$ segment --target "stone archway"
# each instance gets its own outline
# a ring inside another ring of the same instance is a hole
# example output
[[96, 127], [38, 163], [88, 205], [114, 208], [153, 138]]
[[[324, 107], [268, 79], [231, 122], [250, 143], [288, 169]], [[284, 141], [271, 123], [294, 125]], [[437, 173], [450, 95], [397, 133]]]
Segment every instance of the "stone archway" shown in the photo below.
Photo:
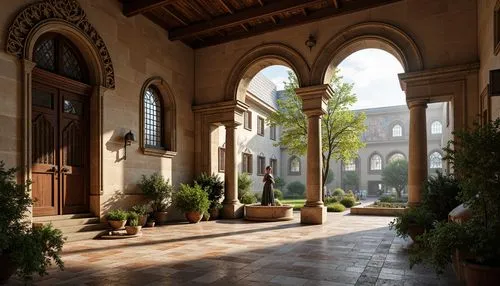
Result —
[[303, 56], [292, 48], [282, 44], [267, 44], [256, 47], [245, 54], [234, 66], [226, 85], [225, 96], [225, 101], [236, 100], [244, 102], [246, 91], [251, 80], [258, 72], [267, 67], [273, 65], [283, 65], [293, 70], [297, 76], [299, 82], [299, 86], [308, 86], [310, 82], [310, 68]]
[[421, 54], [416, 44], [410, 36], [400, 29], [394, 26], [385, 23], [377, 22], [368, 22], [352, 26], [344, 30], [331, 39], [321, 50], [312, 67], [311, 76], [311, 83], [317, 85], [326, 83], [331, 76], [337, 65], [348, 56], [357, 51], [368, 48], [376, 48], [381, 49], [393, 55], [401, 64], [406, 72], [420, 71], [424, 68]]
[[76, 0], [50, 0], [36, 2], [26, 7], [18, 13], [9, 27], [9, 31], [6, 43], [6, 52], [19, 58], [22, 69], [22, 89], [23, 145], [22, 152], [25, 180], [31, 180], [32, 160], [31, 156], [32, 144], [31, 132], [32, 110], [31, 102], [32, 92], [32, 72], [36, 65], [32, 60], [33, 50], [38, 39], [48, 32], [61, 34], [71, 41], [80, 51], [89, 68], [92, 91], [90, 102], [90, 183], [90, 211], [100, 217], [100, 197], [103, 193], [102, 172], [102, 98], [106, 89], [114, 89], [115, 85], [114, 69], [110, 55], [104, 41], [94, 27], [90, 24], [84, 11]]

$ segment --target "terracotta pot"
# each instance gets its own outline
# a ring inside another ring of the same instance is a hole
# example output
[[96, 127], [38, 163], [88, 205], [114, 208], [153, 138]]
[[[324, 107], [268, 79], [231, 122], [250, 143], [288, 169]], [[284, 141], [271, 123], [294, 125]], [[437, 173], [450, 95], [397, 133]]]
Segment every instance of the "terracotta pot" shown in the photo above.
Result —
[[155, 222], [154, 221], [150, 221], [148, 222], [147, 223], [147, 227], [154, 227], [155, 226]]
[[149, 215], [143, 215], [139, 216], [139, 218], [138, 225], [143, 226], [145, 226], [147, 222], [148, 216]]
[[220, 210], [218, 208], [214, 208], [210, 210], [210, 220], [214, 220], [218, 219], [220, 214]]
[[160, 225], [165, 224], [165, 223], [167, 220], [167, 216], [168, 212], [154, 212], [154, 216], [155, 220], [159, 226]]
[[142, 226], [126, 226], [125, 228], [128, 235], [134, 235], [138, 234], [141, 230]]
[[112, 220], [108, 220], [109, 225], [114, 229], [116, 230], [118, 229], [122, 229], [124, 228], [127, 221], [127, 220], [120, 221]]
[[201, 219], [203, 217], [202, 213], [198, 212], [186, 212], [185, 215], [186, 219], [191, 223], [198, 223]]
[[0, 284], [3, 284], [7, 282], [12, 275], [16, 272], [17, 268], [18, 267], [14, 265], [9, 256], [9, 254], [5, 253], [4, 253], [0, 255]]
[[417, 242], [417, 237], [421, 235], [425, 232], [425, 228], [419, 225], [415, 224], [410, 224], [408, 230], [409, 235], [414, 242]]
[[465, 281], [467, 286], [492, 286], [497, 285], [500, 280], [500, 266], [489, 266], [476, 264], [469, 261], [464, 263], [464, 273]]

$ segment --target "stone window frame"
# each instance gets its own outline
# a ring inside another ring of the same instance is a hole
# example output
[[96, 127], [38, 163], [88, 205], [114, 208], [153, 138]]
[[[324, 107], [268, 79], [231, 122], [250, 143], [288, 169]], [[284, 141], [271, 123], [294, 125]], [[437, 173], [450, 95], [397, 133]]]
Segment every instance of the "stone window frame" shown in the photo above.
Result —
[[[384, 167], [384, 162], [383, 157], [380, 153], [376, 152], [374, 152], [369, 156], [368, 165], [368, 169], [369, 173], [381, 173]], [[372, 161], [376, 155], [380, 160], [380, 169], [374, 169], [372, 165]]]
[[278, 160], [274, 155], [270, 158], [269, 162], [269, 166], [271, 166], [273, 173], [273, 174], [277, 174], [278, 168]]
[[258, 176], [262, 176], [265, 174], [266, 162], [266, 157], [262, 153], [257, 156], [257, 174]]
[[[432, 150], [429, 154], [428, 156], [429, 160], [429, 166], [428, 166], [430, 170], [438, 170], [443, 169], [443, 154], [438, 150]], [[437, 167], [432, 167], [432, 156], [437, 153], [441, 158], [441, 167], [435, 168]]]
[[[301, 175], [302, 167], [302, 162], [300, 158], [301, 157], [296, 156], [292, 156], [289, 158], [288, 167], [288, 174], [291, 176], [299, 176]], [[299, 163], [298, 167], [298, 171], [292, 171], [292, 161], [296, 159]]]
[[390, 153], [388, 154], [390, 155], [388, 155], [386, 160], [387, 164], [391, 163], [391, 158], [394, 156], [399, 154], [402, 155], [404, 160], [407, 160], [407, 157], [403, 152], [399, 151], [394, 151]]
[[[139, 113], [140, 119], [140, 136], [139, 140], [141, 149], [144, 155], [168, 158], [172, 158], [177, 154], [176, 135], [176, 106], [174, 93], [167, 83], [161, 77], [155, 76], [157, 77], [152, 77], [146, 80], [141, 89], [140, 98], [140, 109]], [[161, 118], [162, 122], [162, 147], [160, 148], [145, 145], [145, 136], [144, 132], [145, 128], [144, 115], [144, 95], [149, 88], [154, 88], [160, 97], [162, 110]]]
[[[404, 138], [405, 134], [405, 128], [403, 122], [402, 122], [398, 120], [391, 123], [393, 124], [390, 125], [389, 134], [389, 138], [395, 139], [399, 139]], [[394, 129], [396, 126], [400, 126], [401, 130], [401, 135], [399, 136], [394, 136]]]
[[[397, 137], [402, 137], [403, 135], [403, 129], [401, 125], [399, 124], [395, 124], [394, 126], [393, 124], [392, 131], [392, 137], [396, 138]], [[398, 128], [398, 130], [394, 130], [397, 128]]]
[[[430, 127], [430, 131], [431, 135], [439, 135], [443, 134], [443, 124], [438, 120], [433, 120], [431, 123]], [[438, 133], [437, 130], [438, 132], [437, 127], [438, 129], [437, 125], [434, 124], [438, 123], [440, 125], [439, 127], [440, 129]]]
[[225, 162], [226, 148], [224, 147], [219, 147], [218, 150], [218, 172], [220, 173], [224, 173], [225, 171]]
[[493, 37], [493, 47], [494, 55], [496, 56], [499, 54], [500, 50], [500, 0], [497, 0], [494, 10], [494, 15], [493, 20], [494, 18], [493, 29], [494, 34]]
[[244, 128], [250, 131], [252, 130], [252, 112], [248, 110], [244, 112]]
[[265, 136], [265, 119], [263, 117], [259, 116], [257, 116], [257, 134], [260, 136]]
[[[352, 171], [357, 171], [358, 169], [358, 161], [357, 159], [353, 159], [349, 161], [349, 164], [348, 164], [344, 161], [342, 161], [342, 170], [347, 172]], [[354, 169], [347, 169], [347, 166], [351, 166], [349, 165], [354, 165]]]
[[[242, 173], [252, 174], [253, 172], [253, 154], [249, 152], [243, 152], [242, 155]], [[247, 166], [246, 170], [245, 168], [245, 161], [247, 165]]]

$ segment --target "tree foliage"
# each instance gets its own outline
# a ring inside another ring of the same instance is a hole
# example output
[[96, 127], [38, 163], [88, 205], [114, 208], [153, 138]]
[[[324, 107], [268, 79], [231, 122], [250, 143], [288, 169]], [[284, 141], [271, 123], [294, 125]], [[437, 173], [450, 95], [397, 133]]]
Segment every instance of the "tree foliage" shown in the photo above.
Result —
[[382, 172], [382, 180], [383, 184], [396, 190], [397, 198], [399, 199], [401, 198], [401, 194], [404, 189], [407, 185], [408, 181], [408, 162], [405, 160], [394, 160], [387, 165]]
[[[323, 168], [322, 172], [323, 180], [323, 186], [325, 185], [331, 159], [340, 160], [349, 160], [355, 157], [359, 149], [365, 146], [361, 139], [361, 135], [365, 130], [365, 114], [360, 112], [354, 112], [349, 109], [357, 100], [352, 91], [354, 84], [344, 83], [337, 70], [329, 83], [333, 91], [333, 96], [328, 102], [326, 114], [322, 118], [322, 130]], [[289, 154], [300, 156], [305, 155], [307, 150], [307, 120], [306, 116], [302, 110], [302, 101], [294, 90], [299, 87], [297, 78], [293, 72], [289, 72], [289, 82], [285, 84], [285, 91], [282, 97], [278, 99], [278, 111], [268, 118], [268, 124], [282, 126], [283, 130], [280, 139], [275, 146], [287, 146]]]
[[342, 182], [344, 187], [344, 189], [348, 190], [350, 189], [357, 188], [357, 187], [359, 183], [359, 177], [357, 172], [355, 171], [345, 171], [343, 174]]

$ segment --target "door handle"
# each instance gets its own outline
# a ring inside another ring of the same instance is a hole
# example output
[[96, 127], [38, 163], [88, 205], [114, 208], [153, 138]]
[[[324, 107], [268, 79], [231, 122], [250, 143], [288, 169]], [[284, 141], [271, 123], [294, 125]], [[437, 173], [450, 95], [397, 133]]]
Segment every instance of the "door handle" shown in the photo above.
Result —
[[49, 169], [49, 172], [54, 172], [55, 174], [58, 170], [58, 166], [57, 165], [53, 165], [55, 166], [51, 166], [53, 167]]
[[64, 166], [65, 167], [62, 167], [61, 171], [62, 173], [66, 173], [70, 171], [68, 167]]

